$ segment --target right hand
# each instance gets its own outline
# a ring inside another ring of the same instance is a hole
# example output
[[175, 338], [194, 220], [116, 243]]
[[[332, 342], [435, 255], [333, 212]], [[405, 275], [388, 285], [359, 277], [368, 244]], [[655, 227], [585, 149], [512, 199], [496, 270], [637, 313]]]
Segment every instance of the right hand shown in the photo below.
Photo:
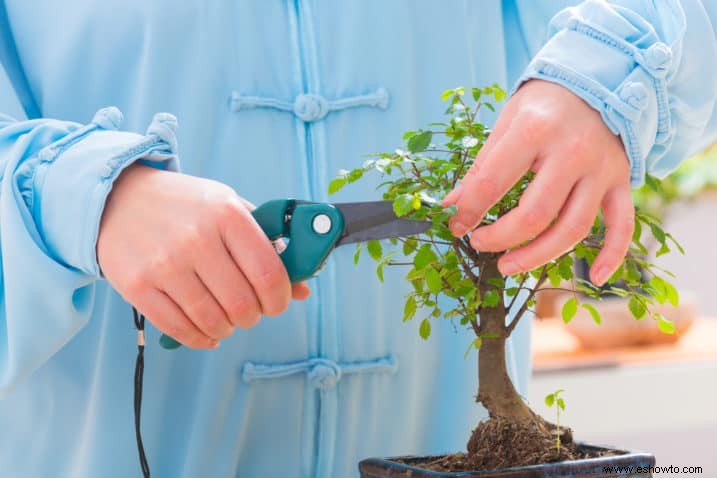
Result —
[[276, 316], [287, 308], [291, 299], [303, 300], [311, 293], [305, 282], [291, 284], [285, 268], [272, 244], [250, 213], [254, 207], [226, 185], [210, 180], [135, 164], [126, 169], [115, 182], [104, 209], [97, 244], [98, 261], [104, 276], [113, 287], [161, 331], [187, 346], [200, 349], [216, 348], [221, 340], [231, 335], [236, 327], [247, 328], [256, 325], [263, 315]]

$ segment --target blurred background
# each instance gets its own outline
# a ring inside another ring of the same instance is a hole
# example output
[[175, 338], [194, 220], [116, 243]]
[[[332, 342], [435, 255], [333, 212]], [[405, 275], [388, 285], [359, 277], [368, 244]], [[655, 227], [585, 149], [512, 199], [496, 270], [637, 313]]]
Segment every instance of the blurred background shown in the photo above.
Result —
[[[545, 406], [544, 397], [558, 389], [565, 389], [566, 410], [561, 415], [560, 421], [573, 429], [578, 440], [655, 453], [659, 466], [703, 466], [702, 476], [717, 476], [717, 320], [717, 291], [714, 286], [714, 269], [717, 256], [717, 145], [685, 162], [675, 173], [657, 184], [647, 185], [634, 193], [636, 206], [663, 220], [664, 229], [672, 234], [685, 249], [684, 255], [675, 250], [655, 258], [656, 247], [652, 247], [652, 260], [676, 275], [673, 282], [681, 294], [678, 307], [666, 305], [660, 311], [677, 325], [673, 337], [660, 333], [654, 320], [648, 318], [635, 322], [621, 298], [603, 300], [599, 305], [604, 323], [597, 326], [587, 314], [579, 315], [567, 325], [560, 318], [562, 305], [571, 292], [542, 292], [540, 296], [532, 341], [533, 375], [528, 398], [531, 405], [546, 418], [555, 420], [555, 410]], [[660, 476], [686, 476], [682, 474], [660, 474]]]

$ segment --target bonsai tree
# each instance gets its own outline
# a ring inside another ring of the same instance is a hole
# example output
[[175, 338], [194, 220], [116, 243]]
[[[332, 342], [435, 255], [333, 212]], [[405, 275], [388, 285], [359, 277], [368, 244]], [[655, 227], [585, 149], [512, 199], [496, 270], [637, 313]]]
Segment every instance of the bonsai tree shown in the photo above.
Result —
[[[479, 386], [476, 399], [488, 411], [489, 417], [475, 428], [467, 443], [467, 455], [447, 455], [429, 466], [446, 471], [500, 468], [576, 458], [579, 454], [567, 429], [556, 427], [533, 412], [516, 390], [507, 372], [505, 351], [506, 341], [520, 321], [530, 316], [541, 286], [558, 287], [562, 280], [573, 281], [575, 289], [594, 299], [608, 293], [627, 297], [630, 311], [637, 321], [650, 317], [663, 332], [671, 333], [674, 329], [672, 322], [650, 309], [655, 303], [678, 302], [677, 292], [656, 267], [644, 260], [645, 247], [641, 242], [642, 230], [649, 231], [664, 249], [675, 243], [653, 217], [637, 211], [636, 228], [630, 253], [608, 282], [608, 287], [600, 289], [574, 275], [573, 256], [592, 263], [602, 245], [601, 220], [596, 218], [591, 234], [573, 248], [551, 262], [528, 272], [504, 277], [496, 266], [502, 253], [479, 253], [470, 246], [468, 236], [456, 238], [448, 230], [448, 220], [456, 209], [440, 206], [440, 199], [453, 189], [467, 171], [491, 131], [477, 120], [481, 108], [495, 109], [493, 105], [507, 96], [496, 84], [485, 88], [456, 88], [445, 91], [440, 97], [447, 103], [447, 120], [403, 135], [404, 146], [394, 151], [374, 155], [359, 168], [342, 172], [330, 183], [329, 192], [334, 193], [372, 171], [383, 176], [380, 186], [384, 199], [393, 201], [394, 212], [399, 216], [432, 221], [432, 227], [419, 236], [391, 240], [390, 247], [377, 241], [358, 246], [354, 259], [357, 263], [364, 248], [377, 263], [377, 278], [383, 282], [383, 269], [388, 266], [407, 267], [406, 278], [413, 286], [405, 298], [403, 321], [417, 323], [418, 332], [423, 339], [429, 339], [433, 320], [449, 320], [469, 332], [467, 358], [477, 349]], [[533, 176], [527, 173], [489, 212], [480, 225], [490, 224], [515, 207]], [[580, 306], [588, 310], [595, 322], [600, 323], [599, 313], [591, 304], [580, 302], [580, 296], [576, 293], [562, 306], [562, 317], [566, 322], [572, 319]], [[649, 272], [647, 277], [640, 274], [641, 269]], [[557, 437], [563, 446], [555, 447]]]

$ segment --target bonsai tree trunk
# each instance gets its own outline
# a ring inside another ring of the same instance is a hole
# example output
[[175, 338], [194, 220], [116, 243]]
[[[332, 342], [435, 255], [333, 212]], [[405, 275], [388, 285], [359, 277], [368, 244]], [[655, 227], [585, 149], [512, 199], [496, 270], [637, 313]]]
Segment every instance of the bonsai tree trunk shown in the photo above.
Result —
[[481, 296], [485, 296], [488, 291], [492, 290], [500, 294], [501, 299], [495, 307], [483, 307], [479, 310], [480, 334], [489, 334], [489, 338], [483, 340], [478, 355], [479, 389], [477, 399], [488, 411], [490, 418], [504, 418], [516, 423], [527, 425], [535, 421], [536, 417], [517, 392], [507, 372], [505, 353], [505, 345], [509, 334], [506, 325], [507, 310], [502, 299], [503, 289], [489, 283], [490, 279], [503, 279], [498, 267], [499, 254], [487, 254], [481, 270], [479, 286]]
[[[489, 420], [479, 424], [473, 431], [467, 445], [469, 455], [475, 458], [474, 464], [480, 469], [484, 466], [493, 467], [497, 464], [493, 461], [488, 465], [487, 460], [497, 459], [496, 450], [500, 450], [500, 460], [504, 460], [506, 465], [519, 465], [523, 463], [534, 463], [536, 456], [545, 461], [550, 461], [575, 458], [569, 446], [561, 447], [559, 453], [554, 445], [556, 428], [531, 410], [516, 390], [507, 372], [505, 345], [510, 332], [506, 324], [507, 310], [502, 298], [504, 289], [490, 283], [490, 279], [503, 279], [496, 265], [501, 254], [487, 254], [481, 265], [479, 288], [482, 298], [490, 289], [500, 294], [501, 299], [495, 307], [482, 306], [479, 310], [479, 325], [475, 331], [481, 335], [489, 334], [482, 342], [478, 354], [478, 368], [479, 386], [477, 401], [485, 407], [489, 414]], [[566, 445], [572, 442], [570, 433], [561, 429], [561, 442]]]

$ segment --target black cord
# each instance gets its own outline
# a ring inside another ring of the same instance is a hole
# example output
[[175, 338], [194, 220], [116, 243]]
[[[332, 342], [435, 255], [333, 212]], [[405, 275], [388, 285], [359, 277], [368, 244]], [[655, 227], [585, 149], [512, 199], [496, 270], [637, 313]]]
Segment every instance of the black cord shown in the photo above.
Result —
[[140, 463], [144, 478], [150, 478], [150, 471], [142, 440], [140, 423], [143, 387], [144, 359], [145, 336], [144, 333], [145, 317], [141, 314], [133, 307], [133, 312], [134, 322], [138, 332], [138, 351], [136, 361], [134, 379], [134, 412], [136, 439]]

